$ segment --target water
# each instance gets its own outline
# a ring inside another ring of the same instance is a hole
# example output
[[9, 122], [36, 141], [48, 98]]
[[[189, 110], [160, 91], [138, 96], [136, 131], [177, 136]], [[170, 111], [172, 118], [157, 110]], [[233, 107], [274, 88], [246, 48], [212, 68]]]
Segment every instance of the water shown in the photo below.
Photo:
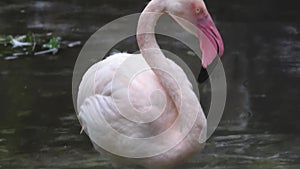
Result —
[[[273, 1], [237, 1], [231, 0], [226, 2], [212, 1], [207, 2], [224, 40], [226, 52], [222, 60], [226, 71], [228, 87], [228, 94], [225, 112], [221, 124], [214, 135], [210, 138], [204, 151], [177, 168], [212, 168], [216, 169], [227, 168], [233, 169], [238, 168], [274, 168], [295, 169], [300, 167], [300, 151], [299, 94], [300, 78], [299, 60], [300, 44], [300, 23], [299, 18], [300, 14], [295, 1], [279, 4]], [[86, 135], [79, 135], [80, 127], [75, 114], [72, 101], [71, 87], [72, 71], [81, 46], [71, 48], [64, 48], [56, 55], [47, 55], [22, 57], [12, 60], [6, 60], [0, 56], [0, 107], [0, 168], [26, 168], [112, 168], [109, 162], [99, 155], [93, 148]], [[84, 1], [75, 0], [65, 1], [14, 1], [0, 1], [0, 34], [25, 34], [30, 31], [38, 33], [45, 33], [50, 32], [68, 41], [80, 41], [85, 42], [91, 34], [106, 23], [121, 16], [141, 11], [147, 2], [139, 0], [134, 1], [98, 1], [94, 0]], [[160, 43], [176, 53], [184, 55], [189, 51], [179, 43], [162, 37]], [[200, 85], [203, 106], [207, 110], [209, 106], [209, 84]], [[129, 49], [132, 40], [128, 40], [116, 48], [119, 50]]]

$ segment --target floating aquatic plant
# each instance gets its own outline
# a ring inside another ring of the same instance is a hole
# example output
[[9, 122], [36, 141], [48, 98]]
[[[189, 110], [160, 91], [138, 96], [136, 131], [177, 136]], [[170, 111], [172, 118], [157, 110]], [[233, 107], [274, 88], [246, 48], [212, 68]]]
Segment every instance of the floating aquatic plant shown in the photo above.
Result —
[[30, 32], [25, 35], [18, 35], [14, 36], [10, 35], [0, 35], [0, 57], [4, 57], [4, 59], [9, 60], [17, 58], [21, 56], [31, 56], [48, 54], [55, 54], [63, 47], [73, 47], [79, 45], [81, 45], [81, 41], [69, 42], [70, 43], [64, 42], [62, 42], [62, 38], [58, 36], [54, 36], [52, 33], [40, 34], [35, 34]]
[[42, 47], [48, 49], [52, 49], [57, 48], [57, 50], [60, 46], [60, 39], [62, 38], [56, 37], [52, 37], [49, 41], [49, 42], [45, 44], [44, 43]]

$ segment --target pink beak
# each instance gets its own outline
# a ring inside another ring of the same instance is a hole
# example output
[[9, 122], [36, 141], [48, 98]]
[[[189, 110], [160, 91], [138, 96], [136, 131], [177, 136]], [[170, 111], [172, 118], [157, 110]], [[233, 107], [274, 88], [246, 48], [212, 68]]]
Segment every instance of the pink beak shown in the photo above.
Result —
[[201, 16], [198, 18], [197, 25], [200, 30], [199, 29], [199, 34], [200, 48], [202, 52], [202, 66], [206, 69], [208, 65], [212, 63], [212, 62], [217, 56], [218, 55], [221, 57], [223, 55], [224, 49], [223, 41], [220, 34], [217, 29], [210, 15], [208, 13], [205, 17]]

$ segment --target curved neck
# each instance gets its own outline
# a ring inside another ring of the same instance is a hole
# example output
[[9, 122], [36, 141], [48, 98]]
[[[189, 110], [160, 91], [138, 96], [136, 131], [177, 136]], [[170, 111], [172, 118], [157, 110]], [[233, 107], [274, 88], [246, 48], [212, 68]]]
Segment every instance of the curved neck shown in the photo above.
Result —
[[152, 0], [147, 6], [142, 13], [140, 17], [138, 22], [137, 33], [137, 41], [142, 55], [145, 60], [157, 77], [167, 93], [171, 97], [175, 104], [179, 110], [181, 102], [181, 96], [179, 91], [180, 79], [177, 74], [177, 70], [175, 70], [174, 66], [170, 65], [170, 61], [166, 58], [160, 49], [157, 43], [155, 36], [155, 28], [157, 21], [164, 11], [163, 5], [162, 5], [157, 2], [162, 2], [164, 1]]
[[[137, 40], [139, 48], [143, 56], [150, 66], [152, 66], [153, 54], [152, 52], [157, 50], [157, 53], [161, 56], [159, 57], [164, 58], [164, 56], [162, 52], [161, 52], [156, 40], [155, 35], [155, 28], [157, 21], [159, 18], [163, 13], [163, 9], [160, 5], [158, 0], [152, 0], [146, 7], [142, 13], [141, 14], [138, 22], [137, 31]], [[153, 66], [155, 66], [159, 65], [159, 61], [156, 61]]]

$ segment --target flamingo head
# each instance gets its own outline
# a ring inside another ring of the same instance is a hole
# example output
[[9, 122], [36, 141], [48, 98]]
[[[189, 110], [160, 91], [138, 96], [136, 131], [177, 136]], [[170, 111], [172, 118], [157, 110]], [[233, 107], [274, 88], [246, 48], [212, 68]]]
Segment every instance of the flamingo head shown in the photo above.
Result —
[[193, 34], [199, 38], [200, 46], [202, 53], [202, 65], [205, 69], [209, 65], [210, 65], [217, 55], [222, 56], [224, 51], [223, 41], [220, 34], [217, 29], [209, 13], [203, 0], [164, 0], [165, 11], [173, 17], [184, 29]]

